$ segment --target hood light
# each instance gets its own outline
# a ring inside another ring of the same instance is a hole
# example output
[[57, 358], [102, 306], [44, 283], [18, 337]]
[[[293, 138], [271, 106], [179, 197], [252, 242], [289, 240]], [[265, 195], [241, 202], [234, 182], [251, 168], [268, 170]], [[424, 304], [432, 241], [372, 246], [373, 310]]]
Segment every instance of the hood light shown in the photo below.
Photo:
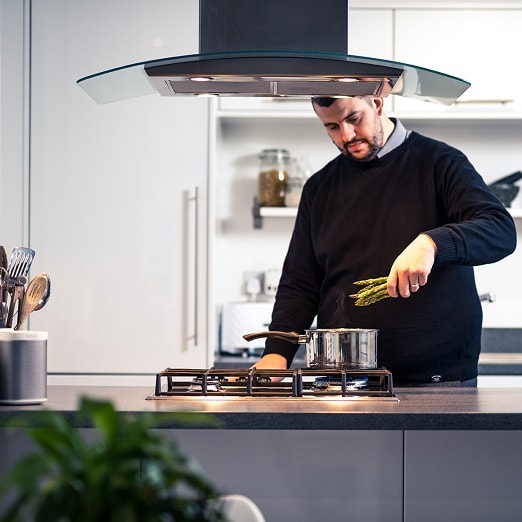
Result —
[[214, 78], [206, 76], [197, 76], [199, 77], [195, 77], [187, 78], [191, 81], [198, 82], [205, 82], [212, 81]]

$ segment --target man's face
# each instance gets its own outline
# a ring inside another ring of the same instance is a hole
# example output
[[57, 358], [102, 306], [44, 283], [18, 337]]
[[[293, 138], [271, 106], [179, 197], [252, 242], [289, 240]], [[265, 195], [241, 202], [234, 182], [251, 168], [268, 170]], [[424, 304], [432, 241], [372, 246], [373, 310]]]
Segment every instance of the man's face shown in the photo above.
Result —
[[379, 115], [382, 105], [379, 99], [368, 98], [369, 102], [361, 98], [338, 98], [330, 107], [322, 107], [314, 104], [315, 112], [323, 124], [333, 142], [342, 153], [358, 161], [368, 161], [374, 159], [384, 144], [384, 136], [383, 127]]

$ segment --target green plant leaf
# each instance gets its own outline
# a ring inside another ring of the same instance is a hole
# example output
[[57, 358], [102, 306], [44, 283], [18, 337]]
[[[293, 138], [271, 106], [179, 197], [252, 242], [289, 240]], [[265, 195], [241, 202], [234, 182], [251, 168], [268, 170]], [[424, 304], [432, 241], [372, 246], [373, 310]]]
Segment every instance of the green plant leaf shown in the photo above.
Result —
[[[64, 415], [56, 412], [45, 412], [41, 419], [44, 427], [35, 428], [14, 420], [12, 426], [23, 427], [36, 444], [38, 451], [19, 461], [0, 484], [0, 495], [13, 494], [13, 499], [2, 515], [1, 521], [32, 520], [36, 522], [58, 522], [62, 521], [91, 522], [99, 519], [105, 522], [160, 522], [172, 520], [178, 522], [216, 522], [225, 520], [216, 501], [220, 492], [211, 484], [191, 458], [181, 453], [175, 440], [160, 430], [154, 430], [154, 416], [146, 414], [135, 415], [116, 412], [111, 402], [83, 397], [79, 405], [78, 418], [83, 423], [94, 428], [97, 436], [88, 444]], [[182, 425], [209, 425], [209, 416], [185, 414], [168, 415], [164, 420]]]

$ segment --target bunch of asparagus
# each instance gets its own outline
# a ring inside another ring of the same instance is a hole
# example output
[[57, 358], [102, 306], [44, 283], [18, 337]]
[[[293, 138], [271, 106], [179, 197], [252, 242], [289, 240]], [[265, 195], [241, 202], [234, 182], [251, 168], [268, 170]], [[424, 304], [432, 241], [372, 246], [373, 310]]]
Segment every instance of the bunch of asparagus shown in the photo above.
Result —
[[355, 306], [367, 306], [390, 296], [387, 291], [387, 276], [370, 279], [362, 280], [354, 282], [355, 285], [364, 287], [356, 293], [350, 295], [351, 298], [356, 299]]

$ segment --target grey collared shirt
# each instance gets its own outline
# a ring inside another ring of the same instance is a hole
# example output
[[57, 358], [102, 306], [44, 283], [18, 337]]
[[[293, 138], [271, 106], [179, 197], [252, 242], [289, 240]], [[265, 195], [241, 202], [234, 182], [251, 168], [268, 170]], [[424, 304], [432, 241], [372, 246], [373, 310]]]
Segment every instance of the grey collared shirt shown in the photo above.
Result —
[[390, 136], [387, 141], [378, 153], [377, 156], [379, 158], [390, 152], [394, 149], [400, 145], [406, 140], [409, 135], [411, 131], [407, 130], [402, 124], [399, 120], [393, 120], [395, 124], [395, 128]]

